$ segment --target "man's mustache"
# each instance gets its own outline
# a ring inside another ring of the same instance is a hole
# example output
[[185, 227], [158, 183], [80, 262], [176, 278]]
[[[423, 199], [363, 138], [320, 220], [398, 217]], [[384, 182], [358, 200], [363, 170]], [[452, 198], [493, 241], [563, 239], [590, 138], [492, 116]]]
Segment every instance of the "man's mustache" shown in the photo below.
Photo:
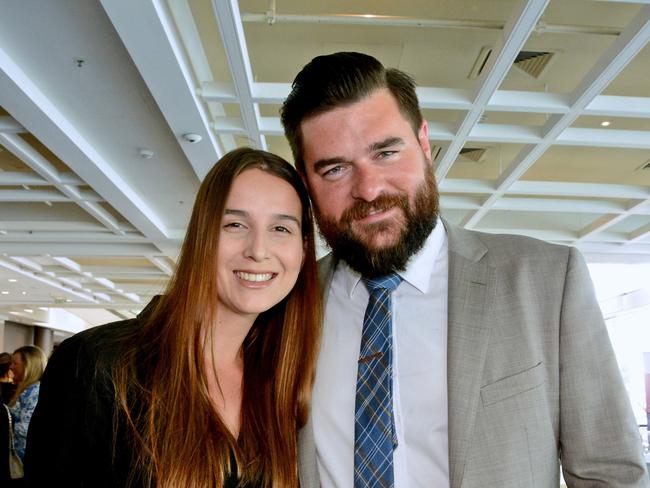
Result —
[[370, 202], [360, 200], [355, 202], [347, 209], [343, 213], [339, 222], [349, 225], [354, 221], [367, 217], [372, 212], [383, 211], [395, 207], [399, 207], [403, 209], [408, 209], [408, 197], [405, 195], [391, 194], [380, 194], [377, 198]]

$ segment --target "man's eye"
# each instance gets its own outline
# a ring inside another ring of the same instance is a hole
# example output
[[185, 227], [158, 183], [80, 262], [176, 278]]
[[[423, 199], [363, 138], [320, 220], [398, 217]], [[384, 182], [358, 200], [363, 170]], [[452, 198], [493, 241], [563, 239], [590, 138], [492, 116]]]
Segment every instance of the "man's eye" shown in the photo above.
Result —
[[392, 156], [396, 154], [397, 154], [398, 151], [392, 150], [389, 150], [385, 151], [381, 151], [378, 155], [379, 158], [384, 159]]
[[284, 226], [275, 226], [273, 229], [278, 232], [285, 233], [291, 233], [291, 230]]
[[330, 168], [323, 172], [323, 176], [334, 176], [341, 172], [343, 170], [343, 166], [338, 165]]

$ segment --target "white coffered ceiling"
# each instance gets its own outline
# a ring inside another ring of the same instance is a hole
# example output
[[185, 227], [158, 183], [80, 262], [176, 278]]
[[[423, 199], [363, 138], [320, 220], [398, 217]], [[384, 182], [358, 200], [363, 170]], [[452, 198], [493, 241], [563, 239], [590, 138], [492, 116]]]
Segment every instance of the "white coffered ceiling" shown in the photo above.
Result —
[[[0, 317], [35, 323], [47, 321], [36, 315], [52, 307], [65, 307], [90, 323], [132, 315], [163, 288], [172, 271], [199, 181], [223, 153], [242, 144], [265, 148], [291, 159], [277, 113], [297, 71], [315, 55], [344, 50], [364, 51], [415, 76], [430, 131], [444, 216], [453, 223], [488, 232], [519, 233], [579, 247], [591, 261], [650, 262], [650, 38], [650, 1], [546, 0], [409, 0], [405, 1], [219, 0], [0, 0]], [[200, 135], [202, 141], [192, 144], [182, 137], [187, 133]]]

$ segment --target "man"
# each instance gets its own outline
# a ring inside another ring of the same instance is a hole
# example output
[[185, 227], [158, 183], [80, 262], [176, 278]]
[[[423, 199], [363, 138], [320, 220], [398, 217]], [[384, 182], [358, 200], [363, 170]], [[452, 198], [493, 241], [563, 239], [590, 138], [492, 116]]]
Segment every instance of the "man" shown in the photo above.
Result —
[[489, 235], [457, 228], [439, 219], [437, 190], [433, 175], [427, 125], [420, 112], [412, 78], [397, 70], [386, 70], [375, 58], [355, 52], [316, 57], [298, 74], [282, 110], [282, 121], [298, 168], [310, 190], [321, 232], [333, 251], [320, 262], [326, 307], [323, 339], [316, 378], [311, 419], [300, 435], [300, 470], [302, 487], [544, 487], [559, 486], [560, 459], [568, 487], [649, 487], [638, 433], [584, 262], [576, 250], [523, 237]]

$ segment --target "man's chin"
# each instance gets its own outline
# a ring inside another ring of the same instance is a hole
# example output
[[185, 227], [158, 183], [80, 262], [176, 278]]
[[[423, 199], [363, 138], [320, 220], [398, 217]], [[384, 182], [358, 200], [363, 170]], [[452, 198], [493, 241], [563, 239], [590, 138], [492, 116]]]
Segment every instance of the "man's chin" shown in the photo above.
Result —
[[381, 251], [392, 247], [396, 245], [400, 239], [400, 235], [392, 232], [383, 232], [381, 233], [375, 233], [371, 235], [357, 235], [355, 236], [358, 242], [364, 247], [370, 251], [373, 252]]
[[370, 250], [376, 251], [388, 248], [397, 244], [400, 240], [404, 232], [404, 224], [392, 222], [388, 223], [383, 222], [361, 227], [353, 226], [352, 233], [355, 239]]

